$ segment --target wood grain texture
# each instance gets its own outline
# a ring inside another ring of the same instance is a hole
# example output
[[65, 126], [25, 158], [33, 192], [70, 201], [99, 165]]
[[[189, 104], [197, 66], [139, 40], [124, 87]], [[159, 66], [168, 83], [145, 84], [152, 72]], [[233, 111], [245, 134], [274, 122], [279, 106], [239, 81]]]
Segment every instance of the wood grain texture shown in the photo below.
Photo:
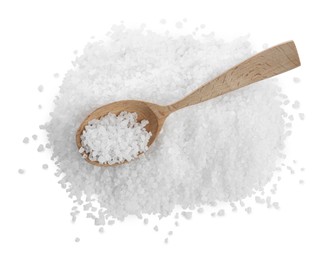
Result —
[[[216, 78], [202, 86], [181, 100], [173, 104], [166, 106], [162, 106], [147, 102], [136, 100], [127, 100], [115, 102], [101, 107], [92, 112], [81, 124], [76, 133], [76, 143], [79, 151], [82, 145], [81, 142], [81, 136], [88, 122], [94, 119], [99, 119], [110, 112], [117, 115], [122, 111], [133, 112], [137, 113], [139, 122], [145, 118], [150, 123], [146, 126], [146, 130], [152, 134], [147, 147], [149, 147], [154, 143], [166, 119], [172, 112], [185, 107], [203, 102], [229, 92], [262, 80], [290, 70], [300, 66], [300, 62], [294, 41], [290, 41], [285, 43], [278, 45], [259, 53], [225, 72]], [[120, 164], [108, 165], [89, 160], [88, 155], [85, 161], [96, 166], [115, 166]]]
[[190, 94], [179, 101], [169, 106], [170, 111], [175, 111], [184, 107], [200, 103], [251, 84], [274, 76], [285, 72], [300, 66], [300, 62], [296, 47], [293, 41], [291, 41], [275, 46], [257, 54], [225, 72], [216, 78], [205, 84]]

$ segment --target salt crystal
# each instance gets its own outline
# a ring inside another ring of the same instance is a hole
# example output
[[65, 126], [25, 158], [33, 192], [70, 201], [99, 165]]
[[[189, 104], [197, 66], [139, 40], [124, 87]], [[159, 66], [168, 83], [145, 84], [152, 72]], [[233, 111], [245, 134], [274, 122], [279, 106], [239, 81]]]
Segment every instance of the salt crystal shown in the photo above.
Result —
[[301, 106], [300, 105], [299, 101], [295, 101], [292, 106], [292, 108], [297, 109]]
[[47, 164], [43, 164], [42, 167], [42, 168], [46, 170], [47, 168], [48, 170], [48, 165]]
[[23, 143], [28, 144], [29, 143], [29, 139], [30, 138], [26, 137], [23, 139]]
[[184, 218], [188, 220], [192, 218], [192, 212], [188, 212], [185, 211], [181, 212], [181, 214]]
[[182, 22], [177, 22], [176, 24], [176, 28], [181, 29], [183, 26]]
[[54, 75], [52, 75], [56, 78], [59, 78], [59, 73], [54, 73]]
[[198, 207], [197, 212], [201, 214], [202, 212], [203, 214], [204, 210], [203, 208], [199, 208]]
[[75, 240], [75, 242], [78, 242], [76, 243], [80, 242], [80, 238], [78, 237], [76, 237]]
[[300, 113], [298, 114], [300, 119], [303, 120], [305, 119], [305, 114], [304, 113]]
[[255, 195], [255, 199], [256, 203], [264, 204], [265, 203], [265, 199], [260, 198], [262, 197], [256, 196]]
[[168, 238], [165, 238], [164, 241], [165, 244], [169, 243], [168, 242]]
[[294, 83], [299, 83], [300, 82], [300, 78], [296, 77], [293, 78]]
[[299, 180], [299, 184], [304, 184], [304, 180]]
[[251, 207], [247, 207], [246, 209], [245, 207], [245, 211], [249, 214], [251, 214], [252, 210], [252, 208]]
[[110, 220], [106, 223], [108, 223], [108, 225], [112, 225], [116, 223], [115, 222], [114, 220]]
[[216, 212], [212, 212], [211, 215], [213, 217], [217, 216], [216, 215]]
[[99, 233], [104, 233], [104, 228], [102, 227], [99, 228]]
[[166, 24], [166, 20], [165, 19], [161, 19], [160, 22], [162, 24]]
[[38, 91], [41, 92], [43, 92], [44, 88], [43, 85], [39, 85], [38, 87]]
[[38, 152], [43, 152], [45, 149], [43, 145], [41, 144], [40, 144], [37, 149]]
[[32, 134], [32, 139], [35, 140], [37, 140], [38, 136], [34, 134], [33, 136]]
[[169, 231], [168, 234], [169, 236], [173, 235], [173, 231]]
[[279, 209], [279, 203], [277, 202], [273, 202], [272, 205], [275, 209]]
[[150, 222], [149, 221], [146, 217], [143, 221], [144, 225], [146, 225]]
[[25, 170], [21, 169], [19, 169], [18, 172], [20, 174], [24, 174], [25, 172]]
[[176, 220], [174, 224], [176, 224], [174, 225], [178, 227], [179, 226], [179, 222], [177, 221]]
[[226, 210], [222, 209], [218, 211], [217, 215], [220, 216], [224, 216], [225, 215], [225, 211]]
[[158, 232], [159, 230], [158, 226], [156, 226], [158, 225], [154, 226], [153, 230], [154, 228], [154, 231]]

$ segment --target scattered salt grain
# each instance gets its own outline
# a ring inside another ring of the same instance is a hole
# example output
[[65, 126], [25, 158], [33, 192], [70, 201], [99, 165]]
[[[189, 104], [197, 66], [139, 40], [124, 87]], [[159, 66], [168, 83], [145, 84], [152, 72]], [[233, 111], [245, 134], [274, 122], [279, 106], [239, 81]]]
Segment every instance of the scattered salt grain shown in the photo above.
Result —
[[285, 105], [287, 105], [291, 102], [288, 100], [287, 100], [283, 101], [284, 106]]
[[224, 216], [225, 215], [225, 211], [226, 210], [222, 209], [218, 211], [217, 215], [220, 216]]
[[235, 204], [236, 203], [230, 202], [230, 206], [232, 207], [232, 211], [235, 212], [237, 211], [237, 208]]
[[59, 78], [59, 73], [54, 73], [53, 77], [54, 75], [54, 78]]
[[304, 180], [299, 180], [299, 184], [304, 184], [305, 183]]
[[177, 22], [176, 24], [176, 28], [181, 29], [183, 26], [182, 22]]
[[184, 218], [188, 220], [192, 218], [192, 212], [183, 211], [182, 213], [181, 211], [181, 214]]
[[174, 223], [177, 228], [179, 226], [179, 222], [178, 221], [174, 221], [176, 222]]
[[216, 215], [216, 212], [212, 212], [211, 215], [213, 217], [217, 216]]
[[273, 202], [272, 205], [274, 208], [278, 210], [280, 207], [279, 208], [279, 203], [277, 202]]
[[41, 144], [40, 144], [37, 149], [38, 152], [43, 152], [45, 149], [43, 145]]
[[115, 223], [115, 221], [114, 220], [110, 220], [106, 223], [108, 223], [108, 225], [114, 225]]
[[38, 107], [38, 109], [42, 109], [42, 105], [39, 104]]
[[306, 119], [305, 118], [305, 114], [303, 113], [299, 113], [299, 118], [302, 120]]
[[295, 101], [292, 105], [292, 108], [297, 109], [301, 106], [300, 105], [299, 101]]
[[99, 233], [104, 233], [104, 228], [102, 227], [99, 228]]
[[164, 241], [165, 244], [168, 244], [168, 238], [165, 238]]
[[80, 242], [80, 238], [78, 237], [76, 237], [75, 240], [75, 242], [78, 242], [76, 243]]
[[37, 140], [38, 136], [34, 134], [33, 136], [32, 134], [32, 139], [35, 140]]
[[255, 199], [256, 203], [263, 204], [265, 203], [265, 199], [260, 198], [262, 197], [256, 196], [255, 195]]
[[166, 24], [166, 20], [165, 19], [161, 19], [160, 22], [162, 24]]
[[19, 169], [18, 172], [20, 174], [24, 174], [25, 172], [25, 170], [23, 169]]
[[48, 165], [47, 164], [43, 164], [42, 167], [42, 168], [46, 170], [47, 168], [48, 170]]
[[23, 139], [23, 143], [28, 144], [29, 143], [29, 139], [30, 138], [26, 137]]
[[91, 161], [96, 161], [102, 164], [108, 164], [110, 165], [126, 161], [130, 161], [137, 157], [141, 153], [148, 151], [148, 143], [152, 134], [145, 129], [148, 123], [148, 120], [142, 120], [141, 122], [137, 122], [137, 113], [131, 113], [123, 111], [117, 116], [114, 114], [110, 113], [100, 119], [91, 120], [86, 126], [81, 137], [82, 146], [79, 151], [81, 153], [86, 153]]
[[245, 211], [249, 214], [251, 214], [252, 210], [252, 208], [251, 207], [247, 207], [246, 209], [245, 207]]
[[173, 235], [173, 231], [169, 231], [168, 234], [169, 236]]
[[296, 77], [293, 78], [294, 83], [299, 83], [301, 81], [300, 78]]
[[146, 225], [150, 222], [149, 221], [146, 217], [143, 221], [144, 225]]
[[50, 149], [51, 147], [51, 146], [48, 142], [45, 146], [45, 148]]
[[202, 212], [203, 214], [204, 210], [203, 208], [199, 208], [198, 207], [197, 212], [201, 214]]
[[41, 92], [43, 92], [44, 88], [43, 85], [39, 85], [38, 87], [38, 91]]

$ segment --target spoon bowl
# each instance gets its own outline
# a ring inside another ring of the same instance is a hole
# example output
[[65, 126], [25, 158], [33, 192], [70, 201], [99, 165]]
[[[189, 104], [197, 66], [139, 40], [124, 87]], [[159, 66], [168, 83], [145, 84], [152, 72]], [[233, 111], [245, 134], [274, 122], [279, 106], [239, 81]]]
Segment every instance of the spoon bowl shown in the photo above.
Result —
[[[82, 123], [76, 133], [76, 141], [78, 149], [82, 148], [81, 137], [83, 131], [88, 122], [94, 119], [99, 119], [110, 112], [116, 115], [123, 111], [131, 112], [136, 112], [138, 122], [144, 119], [148, 120], [149, 124], [145, 127], [147, 131], [153, 133], [148, 143], [148, 147], [153, 144], [159, 133], [168, 115], [182, 108], [203, 102], [251, 84], [274, 76], [285, 72], [300, 66], [300, 62], [296, 47], [293, 41], [289, 41], [275, 46], [257, 54], [228, 70], [214, 79], [206, 83], [182, 99], [170, 105], [164, 106], [142, 101], [132, 100], [119, 101], [100, 107], [90, 114]], [[96, 161], [91, 161], [85, 152], [86, 161], [97, 166], [115, 166], [119, 164], [101, 164]]]
[[[136, 100], [124, 100], [111, 103], [98, 108], [88, 115], [85, 119], [81, 124], [76, 133], [76, 143], [79, 150], [82, 146], [81, 137], [85, 128], [91, 120], [95, 119], [99, 119], [105, 116], [110, 113], [117, 115], [121, 113], [119, 112], [126, 111], [132, 113], [134, 112], [137, 113], [137, 121], [140, 122], [145, 119], [150, 122], [145, 127], [146, 131], [153, 133], [150, 138], [148, 144], [148, 148], [154, 142], [159, 133], [162, 128], [164, 122], [169, 113], [168, 107], [147, 102]], [[88, 158], [88, 154], [84, 153], [87, 156], [85, 160], [90, 163], [97, 166], [111, 166], [107, 164], [101, 164], [96, 161], [92, 161]], [[118, 163], [110, 165], [113, 166], [119, 165]], [[123, 162], [126, 163], [127, 161]]]

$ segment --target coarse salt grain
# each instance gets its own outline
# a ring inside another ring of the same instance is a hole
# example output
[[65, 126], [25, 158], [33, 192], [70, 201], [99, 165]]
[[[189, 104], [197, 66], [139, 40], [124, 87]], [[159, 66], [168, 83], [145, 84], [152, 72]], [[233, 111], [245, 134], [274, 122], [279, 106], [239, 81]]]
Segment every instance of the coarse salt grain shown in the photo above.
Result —
[[181, 212], [181, 215], [186, 219], [191, 219], [192, 217], [192, 212], [188, 212], [185, 211]]
[[26, 137], [23, 139], [23, 143], [28, 144], [29, 143], [29, 139], [30, 138]]
[[40, 144], [37, 149], [38, 152], [43, 152], [45, 149], [43, 145], [41, 144]]
[[226, 210], [222, 209], [218, 211], [217, 215], [220, 216], [224, 216], [225, 215], [225, 211]]

